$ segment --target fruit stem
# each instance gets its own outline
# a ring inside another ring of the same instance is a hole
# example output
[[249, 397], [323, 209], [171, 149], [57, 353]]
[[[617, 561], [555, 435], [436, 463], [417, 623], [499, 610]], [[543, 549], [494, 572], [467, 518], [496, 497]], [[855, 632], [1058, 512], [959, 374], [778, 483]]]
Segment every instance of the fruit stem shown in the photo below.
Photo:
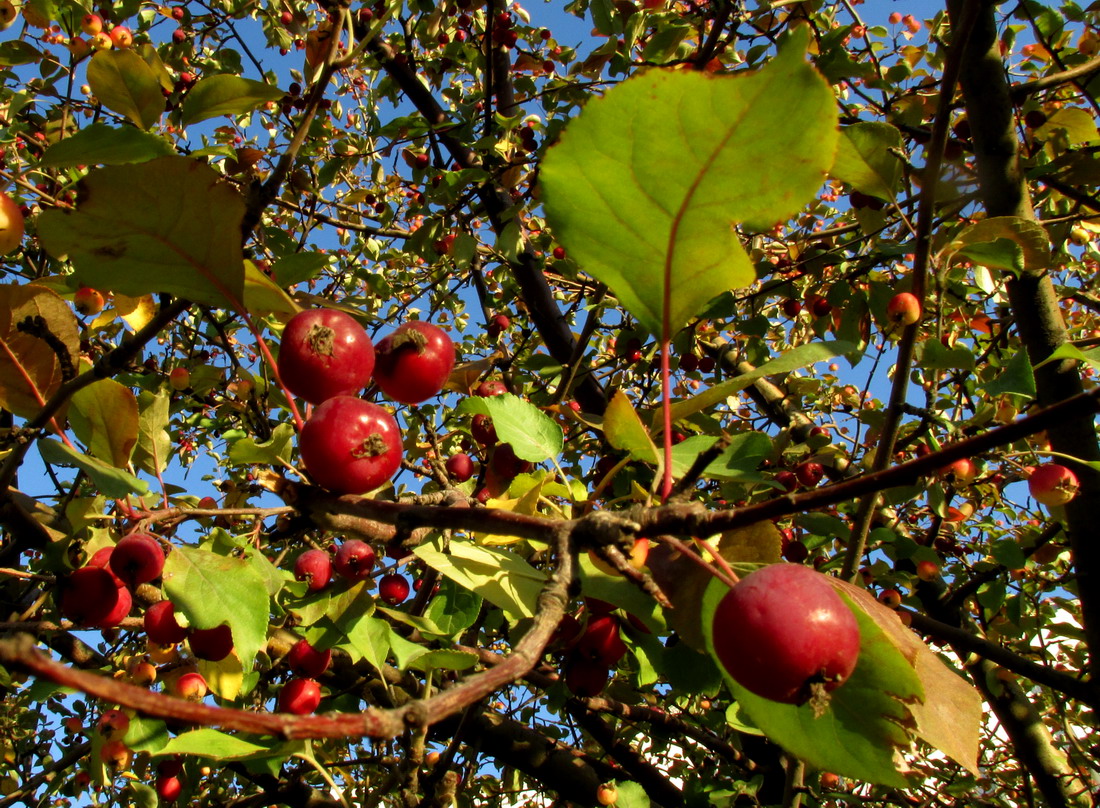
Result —
[[670, 369], [670, 340], [668, 332], [668, 318], [665, 317], [663, 327], [664, 332], [660, 351], [661, 361], [661, 366], [663, 437], [663, 474], [661, 488], [661, 498], [662, 504], [666, 504], [673, 489], [673, 484], [671, 467], [672, 463], [672, 427], [671, 404]]
[[708, 547], [707, 552], [715, 559], [716, 565], [711, 564], [689, 544], [671, 535], [661, 535], [653, 539], [663, 542], [689, 560], [698, 565], [709, 574], [714, 576], [731, 588], [739, 582], [739, 578], [725, 560], [716, 554], [710, 552]]

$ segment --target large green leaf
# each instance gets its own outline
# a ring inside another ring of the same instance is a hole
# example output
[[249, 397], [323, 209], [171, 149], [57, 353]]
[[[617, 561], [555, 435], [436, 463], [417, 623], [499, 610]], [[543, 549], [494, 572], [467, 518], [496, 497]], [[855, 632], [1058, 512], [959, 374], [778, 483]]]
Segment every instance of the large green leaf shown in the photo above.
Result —
[[185, 616], [192, 627], [206, 629], [229, 623], [235, 646], [245, 672], [251, 671], [256, 652], [265, 644], [270, 607], [266, 584], [262, 576], [250, 562], [244, 559], [217, 554], [205, 549], [177, 546], [168, 554], [163, 571], [164, 587], [170, 599]]
[[201, 80], [189, 91], [182, 110], [182, 121], [185, 126], [211, 118], [248, 112], [263, 106], [266, 102], [279, 100], [286, 94], [277, 87], [258, 81], [225, 74], [219, 74]]
[[129, 49], [100, 51], [93, 56], [87, 67], [87, 79], [92, 91], [104, 106], [128, 118], [142, 130], [147, 130], [157, 122], [164, 111], [164, 98], [158, 78], [152, 67], [136, 53]]
[[464, 399], [459, 408], [459, 412], [471, 412], [490, 416], [500, 442], [510, 443], [518, 458], [533, 462], [541, 462], [555, 457], [562, 451], [564, 439], [561, 427], [536, 406], [514, 394], [505, 394], [500, 396], [484, 397], [475, 396]]
[[198, 303], [239, 309], [243, 305], [244, 273], [240, 228], [244, 213], [244, 202], [238, 192], [210, 167], [189, 158], [170, 156], [136, 165], [110, 166], [91, 172], [81, 183], [81, 200], [77, 212], [45, 211], [39, 216], [38, 235], [46, 249], [55, 257], [68, 256], [74, 264], [76, 280], [96, 288], [112, 290], [133, 297], [164, 291]]
[[[622, 82], [601, 98], [591, 100], [547, 154], [540, 173], [548, 219], [556, 235], [585, 271], [607, 284], [625, 308], [651, 333], [660, 334], [666, 318], [670, 331], [680, 328], [718, 294], [752, 283], [757, 276], [734, 227], [738, 221], [763, 230], [797, 212], [816, 192], [833, 160], [837, 141], [835, 102], [826, 82], [805, 60], [806, 34], [798, 31], [767, 67], [757, 72], [720, 75], [691, 71], [651, 70]], [[668, 317], [663, 316], [667, 289]]]
[[835, 177], [847, 183], [860, 192], [889, 201], [893, 199], [901, 176], [902, 161], [901, 157], [902, 139], [900, 131], [890, 124], [879, 122], [860, 122], [843, 128], [834, 164], [830, 173]]
[[111, 165], [143, 162], [174, 153], [172, 147], [161, 137], [128, 127], [114, 127], [99, 123], [93, 123], [49, 147], [41, 158], [41, 165], [52, 167], [65, 167], [83, 164], [90, 165]]

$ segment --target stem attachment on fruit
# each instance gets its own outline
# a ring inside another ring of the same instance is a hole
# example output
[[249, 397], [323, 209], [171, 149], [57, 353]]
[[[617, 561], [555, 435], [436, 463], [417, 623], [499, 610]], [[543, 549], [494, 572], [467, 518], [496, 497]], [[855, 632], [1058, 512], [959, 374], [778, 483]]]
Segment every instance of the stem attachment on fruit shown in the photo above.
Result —
[[334, 330], [330, 327], [318, 324], [314, 324], [310, 329], [306, 338], [311, 352], [318, 355], [325, 356], [332, 356], [334, 352], [335, 334]]
[[359, 446], [351, 452], [352, 456], [359, 458], [376, 457], [384, 454], [388, 451], [388, 447], [384, 439], [381, 435], [374, 433], [365, 438]]

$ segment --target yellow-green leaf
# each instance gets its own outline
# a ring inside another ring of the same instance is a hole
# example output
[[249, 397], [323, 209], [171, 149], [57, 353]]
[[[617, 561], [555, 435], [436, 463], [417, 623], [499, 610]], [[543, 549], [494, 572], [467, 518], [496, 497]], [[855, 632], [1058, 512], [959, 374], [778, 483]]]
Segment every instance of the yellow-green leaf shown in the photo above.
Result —
[[189, 92], [182, 108], [182, 121], [185, 126], [204, 120], [225, 115], [234, 115], [248, 112], [258, 108], [267, 102], [281, 99], [286, 94], [277, 87], [261, 82], [226, 74], [220, 74], [200, 80]]
[[87, 68], [87, 80], [94, 94], [104, 106], [126, 117], [142, 130], [147, 130], [157, 122], [164, 110], [165, 101], [157, 75], [147, 62], [130, 49], [99, 51], [90, 61]]
[[170, 156], [135, 165], [110, 166], [90, 172], [81, 182], [80, 204], [76, 211], [46, 210], [39, 216], [38, 235], [47, 251], [56, 257], [67, 256], [73, 261], [75, 280], [90, 286], [135, 297], [158, 292], [167, 292], [200, 304], [241, 309], [244, 290], [244, 271], [240, 228], [245, 204], [239, 193], [213, 170], [199, 161], [177, 156]]

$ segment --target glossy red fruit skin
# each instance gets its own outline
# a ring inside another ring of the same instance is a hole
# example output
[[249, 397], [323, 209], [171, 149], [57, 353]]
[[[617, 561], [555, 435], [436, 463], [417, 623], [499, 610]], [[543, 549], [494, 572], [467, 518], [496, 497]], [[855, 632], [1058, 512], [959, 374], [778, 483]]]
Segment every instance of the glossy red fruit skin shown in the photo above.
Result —
[[189, 639], [190, 647], [196, 657], [210, 661], [220, 661], [229, 655], [233, 648], [233, 642], [231, 630], [228, 625], [224, 624], [214, 628], [202, 630], [192, 630]]
[[321, 700], [320, 687], [316, 681], [302, 678], [289, 680], [279, 692], [278, 701], [278, 711], [301, 715], [313, 713], [319, 705]]
[[116, 586], [114, 577], [105, 569], [97, 567], [84, 567], [75, 571], [66, 579], [60, 596], [59, 607], [63, 615], [77, 624], [88, 626], [97, 626], [117, 609], [122, 589]]
[[1045, 464], [1037, 467], [1028, 478], [1029, 491], [1032, 497], [1042, 504], [1049, 506], [1057, 506], [1064, 505], [1075, 497], [1079, 486], [1079, 481], [1073, 471], [1066, 467], [1058, 464]]
[[416, 404], [435, 396], [442, 390], [455, 364], [454, 345], [447, 333], [437, 326], [421, 321], [408, 321], [378, 343], [376, 355], [375, 381], [380, 389], [390, 398], [401, 403]]
[[901, 292], [894, 296], [887, 304], [887, 316], [892, 322], [904, 326], [909, 326], [919, 321], [921, 316], [921, 308], [919, 299], [913, 294], [906, 292]]
[[374, 549], [367, 543], [357, 539], [350, 539], [342, 543], [336, 553], [333, 563], [334, 569], [342, 576], [352, 581], [361, 581], [370, 577], [377, 559]]
[[154, 580], [161, 575], [165, 561], [165, 554], [158, 541], [152, 536], [142, 533], [135, 533], [123, 537], [116, 545], [110, 557], [110, 565], [113, 572], [129, 587], [133, 588], [142, 583]]
[[317, 549], [312, 549], [306, 551], [299, 556], [295, 562], [294, 573], [296, 580], [308, 582], [308, 591], [313, 592], [320, 591], [327, 587], [331, 579], [332, 563], [327, 552]]
[[130, 613], [132, 606], [132, 597], [129, 590], [124, 587], [120, 588], [116, 588], [117, 596], [114, 607], [108, 615], [94, 625], [99, 628], [112, 628], [118, 626]]
[[85, 566], [102, 568], [108, 571], [111, 575], [118, 587], [124, 587], [125, 583], [114, 572], [110, 566], [110, 559], [115, 546], [108, 546], [100, 549], [88, 560]]
[[459, 453], [448, 458], [445, 465], [448, 474], [453, 482], [460, 483], [467, 481], [473, 476], [474, 470], [474, 464], [470, 456], [464, 453]]
[[400, 430], [393, 416], [380, 406], [351, 396], [338, 396], [328, 399], [316, 408], [302, 430], [299, 443], [302, 459], [311, 478], [318, 484], [337, 494], [361, 494], [380, 487], [394, 475], [400, 466], [402, 451]]
[[175, 608], [170, 600], [162, 600], [152, 605], [146, 610], [143, 620], [144, 627], [147, 637], [154, 642], [163, 645], [168, 645], [181, 642], [188, 636], [188, 629], [180, 625], [175, 618]]
[[156, 791], [160, 799], [169, 802], [173, 802], [179, 797], [182, 792], [182, 783], [178, 777], [174, 776], [158, 776], [156, 783]]
[[477, 397], [491, 397], [503, 395], [508, 392], [507, 386], [501, 380], [487, 380], [480, 383], [474, 392]]
[[291, 392], [311, 403], [317, 404], [338, 395], [355, 395], [368, 384], [375, 365], [375, 350], [369, 335], [355, 319], [345, 312], [329, 309], [313, 309], [298, 313], [288, 322], [283, 332], [277, 365], [281, 379]]
[[808, 461], [799, 464], [794, 471], [799, 483], [806, 487], [816, 487], [823, 477], [824, 470], [821, 464], [813, 461]]
[[396, 605], [406, 600], [410, 594], [411, 588], [407, 579], [402, 575], [395, 573], [391, 573], [382, 577], [379, 582], [379, 598], [389, 605]]
[[297, 674], [311, 678], [317, 678], [327, 671], [331, 663], [332, 655], [331, 648], [324, 651], [318, 651], [306, 639], [300, 639], [291, 649], [287, 656], [287, 662], [290, 668]]
[[746, 576], [725, 595], [715, 611], [713, 626], [714, 653], [733, 679], [746, 689], [762, 697], [787, 704], [802, 704], [811, 696], [809, 684], [822, 680], [826, 690], [833, 690], [847, 680], [856, 666], [860, 643], [858, 624], [851, 610], [843, 601], [825, 576], [803, 566], [780, 563], [761, 568]]

